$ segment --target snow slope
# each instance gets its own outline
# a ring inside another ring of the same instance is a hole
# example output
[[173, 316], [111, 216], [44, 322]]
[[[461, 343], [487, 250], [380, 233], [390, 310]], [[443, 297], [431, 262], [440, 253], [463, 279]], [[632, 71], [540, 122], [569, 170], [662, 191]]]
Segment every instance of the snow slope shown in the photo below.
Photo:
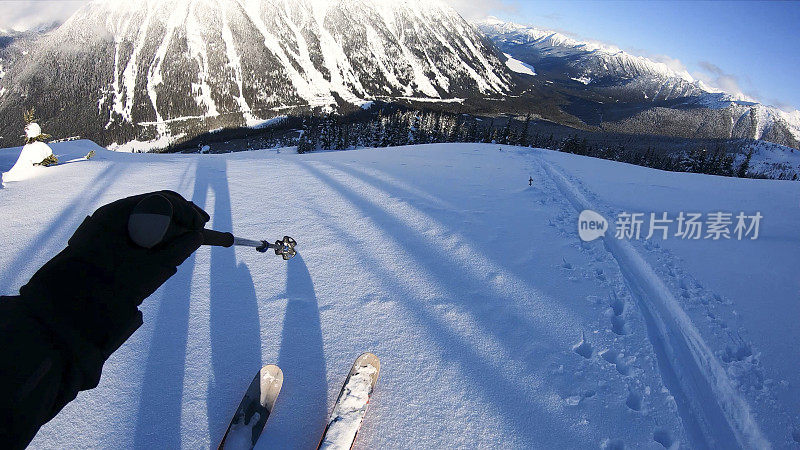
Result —
[[[109, 153], [84, 140], [53, 145], [55, 154], [64, 162], [96, 150], [95, 158], [49, 168], [40, 177], [0, 188], [0, 293], [12, 294], [40, 265], [57, 252], [84, 216], [100, 205], [123, 196], [161, 188], [175, 189], [211, 213], [214, 227], [246, 237], [274, 239], [288, 233], [298, 240], [299, 255], [288, 263], [247, 249], [202, 248], [144, 306], [145, 325], [108, 361], [99, 388], [82, 394], [36, 436], [33, 448], [192, 448], [216, 446], [249, 381], [262, 364], [277, 363], [284, 371], [284, 387], [258, 448], [314, 448], [352, 360], [365, 350], [381, 357], [381, 375], [356, 448], [618, 448], [791, 447], [800, 445], [800, 387], [797, 318], [800, 314], [796, 223], [800, 223], [797, 183], [672, 173], [555, 152], [477, 144], [448, 144], [305, 154], [264, 150], [222, 155], [158, 155]], [[578, 209], [588, 206], [609, 218], [618, 211], [760, 211], [765, 218], [757, 241], [579, 242], [576, 229]], [[0, 169], [7, 171], [20, 149], [0, 149]]]
[[533, 66], [525, 63], [514, 58], [510, 55], [506, 53], [505, 55], [507, 59], [506, 64], [509, 69], [517, 73], [519, 73], [533, 76], [536, 75]]

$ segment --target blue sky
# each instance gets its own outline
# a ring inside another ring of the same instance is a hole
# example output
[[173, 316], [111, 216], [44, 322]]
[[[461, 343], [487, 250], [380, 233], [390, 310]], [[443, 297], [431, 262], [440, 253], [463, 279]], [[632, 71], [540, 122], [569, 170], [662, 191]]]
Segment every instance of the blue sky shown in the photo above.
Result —
[[[650, 57], [677, 67], [683, 67], [694, 77], [729, 92], [741, 92], [762, 102], [786, 109], [800, 109], [800, 2], [694, 1], [665, 2], [661, 1], [574, 1], [518, 0], [445, 0], [468, 18], [481, 18], [491, 14], [503, 19], [561, 31], [580, 38], [595, 40], [615, 45], [633, 54]], [[29, 27], [48, 20], [63, 20], [87, 0], [31, 1], [0, 1], [0, 28]]]
[[800, 2], [694, 1], [669, 2], [657, 1], [546, 1], [533, 0], [517, 1], [485, 1], [453, 0], [454, 6], [465, 15], [475, 17], [491, 14], [503, 19], [566, 32], [578, 37], [610, 43], [634, 54], [651, 57], [684, 66], [692, 76], [727, 91], [740, 91], [762, 102], [783, 108], [800, 109]]

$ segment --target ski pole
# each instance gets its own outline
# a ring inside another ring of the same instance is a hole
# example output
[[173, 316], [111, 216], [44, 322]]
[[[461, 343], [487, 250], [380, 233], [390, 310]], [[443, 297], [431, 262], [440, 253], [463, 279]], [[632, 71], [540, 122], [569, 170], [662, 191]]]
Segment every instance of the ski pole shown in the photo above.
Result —
[[[139, 246], [150, 249], [154, 247], [166, 239], [186, 231], [172, 223], [173, 209], [171, 203], [162, 194], [152, 194], [141, 200], [134, 208], [129, 218], [128, 225], [128, 233], [132, 240]], [[222, 246], [220, 247], [242, 246], [253, 247], [258, 251], [263, 253], [271, 249], [285, 260], [290, 259], [297, 254], [294, 247], [298, 244], [292, 237], [286, 236], [272, 244], [265, 240], [253, 240], [236, 237], [232, 233], [206, 229], [201, 230], [203, 238], [203, 245]]]

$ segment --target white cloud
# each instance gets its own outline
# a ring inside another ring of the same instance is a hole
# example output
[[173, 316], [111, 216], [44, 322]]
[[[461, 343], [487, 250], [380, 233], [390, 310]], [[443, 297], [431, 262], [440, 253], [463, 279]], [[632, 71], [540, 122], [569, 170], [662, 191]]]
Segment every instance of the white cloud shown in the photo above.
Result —
[[0, 29], [19, 31], [24, 31], [43, 24], [48, 24], [57, 21], [62, 22], [83, 5], [89, 1], [85, 0], [66, 0], [54, 1], [50, 0], [38, 1], [32, 1], [0, 1]]
[[689, 71], [685, 64], [680, 60], [676, 58], [673, 58], [667, 55], [659, 54], [649, 54], [644, 56], [656, 62], [662, 63], [675, 72], [683, 74], [690, 76]]
[[[715, 64], [707, 61], [699, 61], [698, 65], [700, 69], [692, 73], [694, 77], [713, 88], [726, 92], [747, 101], [759, 101], [762, 103], [772, 104], [773, 102], [762, 100], [758, 92], [750, 86], [751, 84], [748, 79], [743, 83], [740, 77], [726, 72]], [[742, 84], [747, 84], [749, 88], [744, 88]]]
[[[40, 0], [8, 1], [2, 0], [0, 4], [0, 29], [23, 31], [42, 24], [65, 20], [75, 11], [90, 0]], [[518, 1], [500, 0], [443, 0], [467, 19], [482, 19], [492, 14], [503, 13], [513, 14], [518, 12]]]
[[445, 2], [451, 6], [465, 18], [469, 20], [474, 19], [482, 19], [493, 14], [502, 13], [516, 14], [519, 10], [518, 5], [518, 1], [498, 0], [445, 0]]

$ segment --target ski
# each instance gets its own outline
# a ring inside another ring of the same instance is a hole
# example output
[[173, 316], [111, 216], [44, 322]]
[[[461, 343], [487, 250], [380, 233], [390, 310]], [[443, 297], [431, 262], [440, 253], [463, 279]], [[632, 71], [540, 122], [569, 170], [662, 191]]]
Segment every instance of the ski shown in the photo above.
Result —
[[374, 354], [367, 352], [358, 357], [354, 363], [341, 389], [317, 450], [347, 450], [352, 448], [366, 413], [369, 402], [380, 372], [380, 361]]
[[275, 365], [267, 365], [260, 369], [249, 386], [232, 419], [217, 449], [252, 449], [260, 436], [267, 420], [273, 409], [282, 385], [283, 377], [281, 369]]

